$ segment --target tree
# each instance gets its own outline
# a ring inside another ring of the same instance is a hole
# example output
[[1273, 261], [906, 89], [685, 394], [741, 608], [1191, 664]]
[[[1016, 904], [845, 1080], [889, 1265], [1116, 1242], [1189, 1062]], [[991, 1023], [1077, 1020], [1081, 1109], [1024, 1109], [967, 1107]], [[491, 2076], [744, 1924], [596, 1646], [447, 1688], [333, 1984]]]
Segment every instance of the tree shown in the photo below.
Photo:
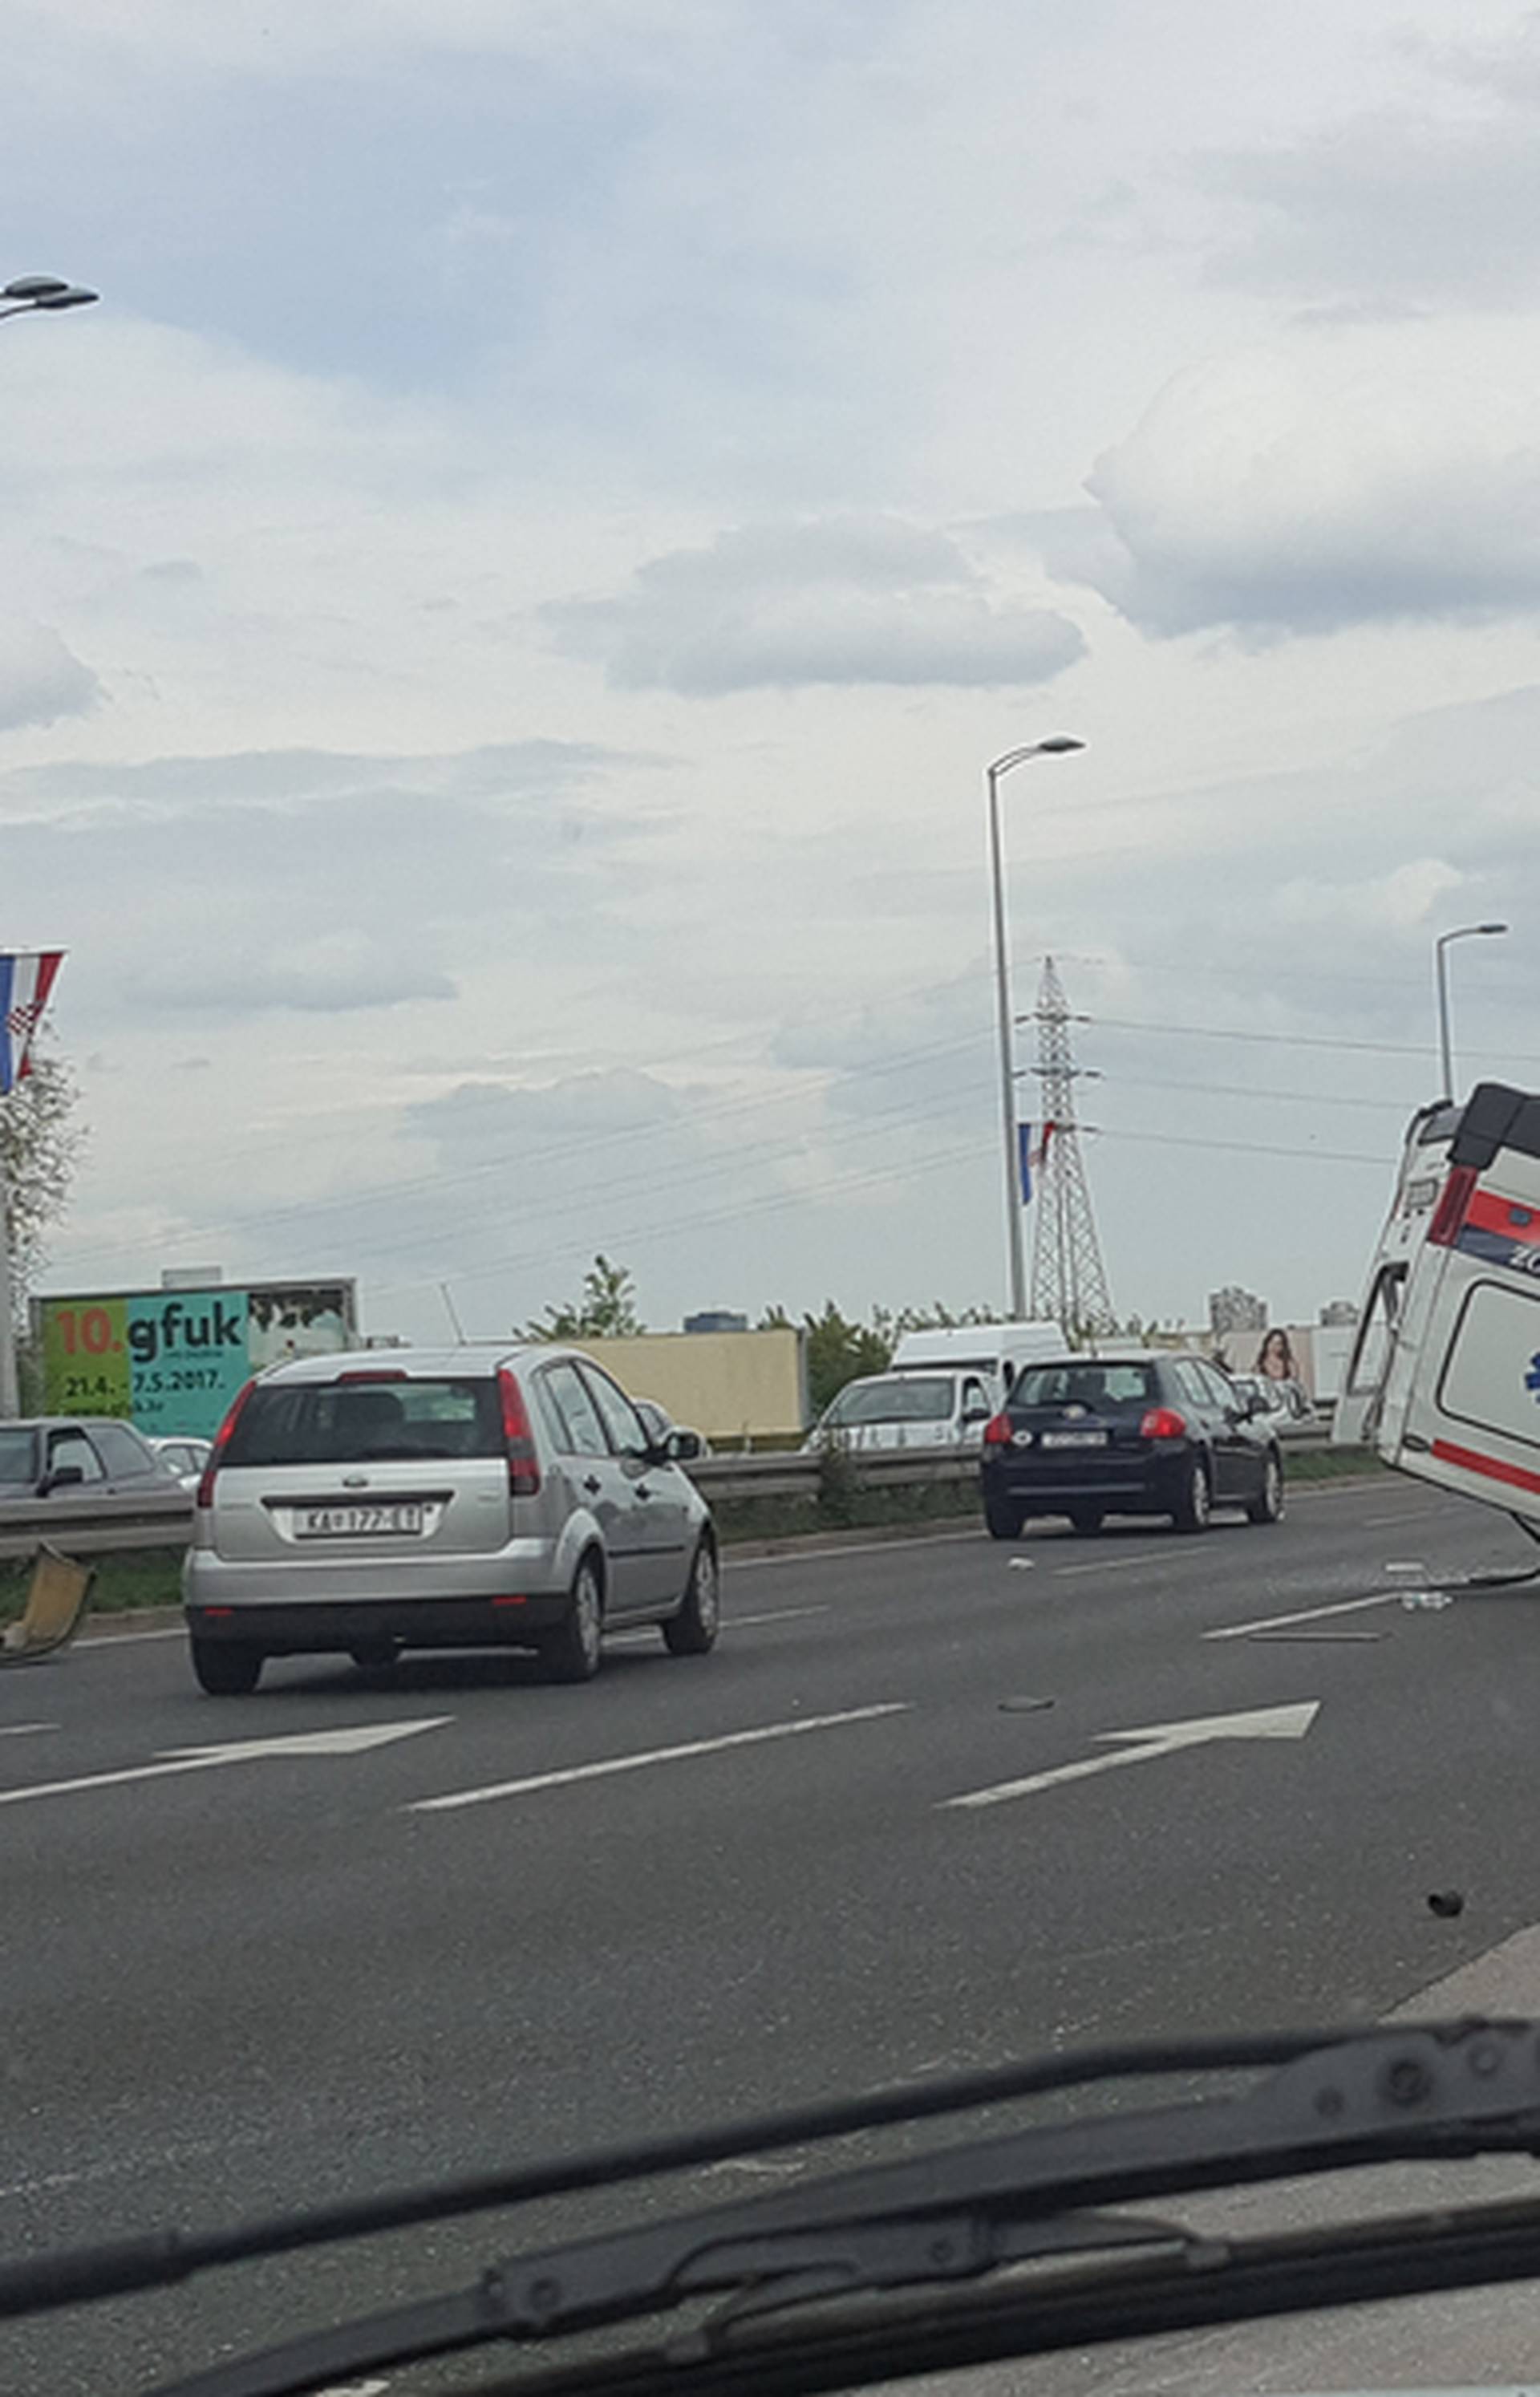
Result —
[[[883, 1373], [891, 1360], [891, 1346], [880, 1332], [846, 1319], [830, 1300], [821, 1315], [804, 1314], [801, 1326], [805, 1335], [810, 1404], [818, 1416], [847, 1382], [861, 1376]], [[773, 1308], [761, 1319], [760, 1329], [789, 1328], [791, 1319], [782, 1308]]]
[[873, 1308], [873, 1328], [893, 1346], [904, 1332], [939, 1329], [965, 1328], [995, 1323], [1001, 1320], [998, 1311], [984, 1305], [972, 1305], [955, 1312], [938, 1300], [928, 1306], [906, 1306], [893, 1312], [879, 1306]]
[[634, 1279], [628, 1270], [610, 1262], [601, 1252], [584, 1278], [581, 1301], [574, 1305], [546, 1307], [543, 1319], [524, 1327], [521, 1336], [542, 1341], [563, 1341], [633, 1335], [645, 1330], [636, 1312]]
[[6, 1239], [14, 1308], [20, 1320], [24, 1316], [26, 1296], [46, 1261], [47, 1230], [66, 1212], [72, 1183], [89, 1135], [74, 1119], [80, 1094], [72, 1066], [43, 1035], [33, 1046], [30, 1071], [0, 1103], [0, 1185], [4, 1188]]

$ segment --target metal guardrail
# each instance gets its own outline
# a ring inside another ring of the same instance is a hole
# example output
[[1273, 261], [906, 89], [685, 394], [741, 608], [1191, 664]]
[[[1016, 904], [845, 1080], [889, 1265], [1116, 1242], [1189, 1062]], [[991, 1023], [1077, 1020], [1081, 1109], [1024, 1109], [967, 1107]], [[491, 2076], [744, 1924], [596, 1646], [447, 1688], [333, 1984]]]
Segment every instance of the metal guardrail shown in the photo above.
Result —
[[[703, 1458], [686, 1468], [705, 1497], [723, 1500], [818, 1495], [823, 1462], [820, 1453], [793, 1453]], [[978, 1451], [913, 1448], [847, 1453], [846, 1465], [857, 1485], [880, 1490], [973, 1482], [978, 1473]], [[1332, 1445], [1329, 1431], [1311, 1428], [1283, 1435], [1284, 1455], [1323, 1452]]]
[[193, 1496], [178, 1489], [128, 1495], [104, 1495], [83, 1501], [73, 1490], [47, 1499], [0, 1502], [0, 1559], [28, 1558], [45, 1542], [74, 1556], [137, 1547], [185, 1546], [193, 1524]]
[[[78, 1557], [125, 1549], [183, 1547], [192, 1532], [193, 1502], [190, 1493], [177, 1492], [80, 1500], [73, 1492], [44, 1500], [0, 1502], [0, 1560], [28, 1559], [45, 1542]], [[818, 1496], [823, 1472], [822, 1455], [798, 1452], [703, 1457], [686, 1468], [707, 1500], [733, 1501]], [[972, 1483], [978, 1471], [977, 1452], [913, 1448], [848, 1453], [846, 1464], [856, 1486], [877, 1492]], [[1285, 1454], [1324, 1451], [1332, 1445], [1329, 1433], [1310, 1430], [1286, 1436]]]

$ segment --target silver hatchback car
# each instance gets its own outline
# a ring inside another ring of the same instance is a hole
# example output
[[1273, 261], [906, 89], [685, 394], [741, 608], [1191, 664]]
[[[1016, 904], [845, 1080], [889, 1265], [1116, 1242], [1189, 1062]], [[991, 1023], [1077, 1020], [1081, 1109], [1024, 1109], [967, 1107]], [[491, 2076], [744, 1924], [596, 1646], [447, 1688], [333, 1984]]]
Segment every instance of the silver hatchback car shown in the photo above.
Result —
[[405, 1648], [532, 1647], [556, 1680], [591, 1679], [606, 1627], [657, 1623], [672, 1654], [701, 1654], [714, 1646], [719, 1621], [717, 1550], [709, 1509], [679, 1465], [695, 1453], [688, 1432], [656, 1443], [621, 1387], [593, 1361], [571, 1350], [525, 1344], [316, 1357], [282, 1364], [248, 1383], [229, 1412], [197, 1490], [194, 1535], [182, 1586], [194, 1674], [211, 1695], [252, 1691], [269, 1655], [341, 1652], [366, 1668], [387, 1667]]

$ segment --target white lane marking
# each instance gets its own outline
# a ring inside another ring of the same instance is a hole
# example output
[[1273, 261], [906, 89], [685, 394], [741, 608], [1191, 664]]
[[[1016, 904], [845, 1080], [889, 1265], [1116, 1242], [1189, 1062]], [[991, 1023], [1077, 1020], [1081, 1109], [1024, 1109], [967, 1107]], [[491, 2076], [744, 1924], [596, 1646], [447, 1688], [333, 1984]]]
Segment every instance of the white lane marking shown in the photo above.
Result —
[[773, 2159], [745, 2156], [740, 2159], [722, 2160], [703, 2168], [704, 2176], [737, 2175], [763, 2178], [780, 2179], [797, 2177], [807, 2169], [805, 2164], [787, 2158]]
[[1155, 1551], [1133, 1554], [1105, 1555], [1095, 1560], [1053, 1569], [1055, 1578], [1096, 1573], [1118, 1567], [1141, 1565], [1158, 1560], [1162, 1552]]
[[1413, 1992], [1384, 2018], [1394, 2022], [1448, 2018], [1463, 2015], [1495, 2016], [1531, 2016], [1540, 2012], [1540, 1924], [1530, 1924]]
[[1208, 1630], [1200, 1636], [1209, 1641], [1244, 1638], [1254, 1632], [1285, 1627], [1292, 1625], [1399, 1603], [1403, 1594], [1399, 1588], [1350, 1600], [1325, 1604], [1267, 1618], [1260, 1618]]
[[56, 1723], [37, 1722], [23, 1722], [0, 1727], [0, 1737], [16, 1736], [31, 1734], [56, 1731], [60, 1727]]
[[449, 1811], [623, 1774], [656, 1765], [887, 1718], [913, 1710], [908, 1702], [886, 1702], [829, 1715], [792, 1720], [654, 1749], [634, 1752], [581, 1765], [555, 1769], [497, 1784], [413, 1801], [405, 1811], [419, 1812]]
[[826, 1604], [818, 1603], [760, 1612], [744, 1615], [730, 1614], [724, 1620], [724, 1627], [729, 1629], [778, 1622], [819, 1614], [829, 1611]]
[[833, 1546], [818, 1548], [800, 1548], [777, 1555], [743, 1558], [724, 1557], [723, 1572], [739, 1572], [863, 1556], [901, 1554], [909, 1549], [927, 1549], [947, 1545], [976, 1544], [985, 1537], [982, 1523], [966, 1531]]
[[971, 1791], [939, 1802], [942, 1808], [978, 1810], [1011, 1801], [1065, 1783], [1212, 1742], [1252, 1739], [1300, 1740], [1308, 1733], [1320, 1703], [1310, 1702], [1096, 1734], [1100, 1741], [1121, 1743], [1116, 1749], [1015, 1780]]
[[281, 1758], [357, 1755], [413, 1734], [449, 1723], [454, 1718], [443, 1717], [399, 1722], [345, 1727], [309, 1734], [295, 1734], [165, 1753], [155, 1763], [0, 1790], [0, 1807], [100, 1788], [117, 1786], [219, 1766]]
[[[744, 1614], [731, 1614], [723, 1618], [723, 1630], [731, 1630], [819, 1614], [828, 1611], [827, 1604], [818, 1603], [766, 1611]], [[607, 1645], [650, 1640], [658, 1626], [645, 1626], [607, 1635]]]
[[85, 1634], [73, 1644], [73, 1653], [78, 1653], [86, 1649], [110, 1650], [128, 1642], [186, 1639], [187, 1635], [184, 1623], [174, 1627], [139, 1629], [123, 1632]]

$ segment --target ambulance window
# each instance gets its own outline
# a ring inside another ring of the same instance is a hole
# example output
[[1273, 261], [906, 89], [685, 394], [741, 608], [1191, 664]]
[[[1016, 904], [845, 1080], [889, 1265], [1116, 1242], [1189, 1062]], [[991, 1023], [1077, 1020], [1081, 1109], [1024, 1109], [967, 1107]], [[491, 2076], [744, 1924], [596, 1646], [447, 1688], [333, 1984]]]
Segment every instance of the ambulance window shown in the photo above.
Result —
[[1387, 1368], [1391, 1339], [1399, 1314], [1407, 1268], [1405, 1263], [1390, 1263], [1381, 1267], [1366, 1306], [1353, 1356], [1347, 1385], [1349, 1396], [1371, 1395], [1381, 1387]]

